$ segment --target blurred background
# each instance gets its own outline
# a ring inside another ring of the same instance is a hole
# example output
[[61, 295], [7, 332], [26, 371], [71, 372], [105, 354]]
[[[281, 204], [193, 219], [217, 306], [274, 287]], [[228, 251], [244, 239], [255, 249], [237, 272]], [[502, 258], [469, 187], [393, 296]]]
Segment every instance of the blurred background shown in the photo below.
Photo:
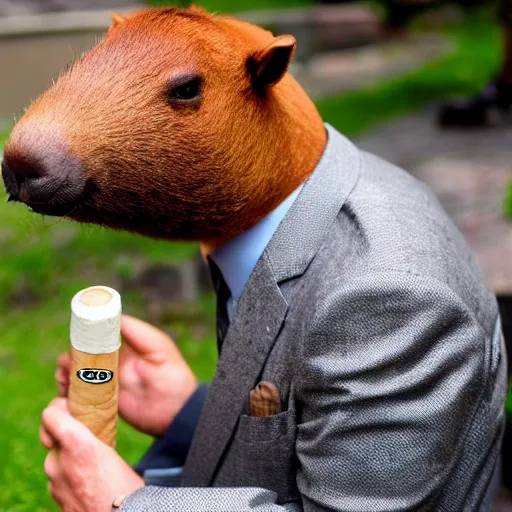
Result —
[[[512, 125], [508, 123], [512, 94], [512, 42], [507, 25], [512, 13], [492, 2], [428, 0], [372, 0], [357, 2], [338, 2], [330, 0], [199, 0], [195, 3], [218, 13], [230, 13], [279, 33], [293, 33], [299, 44], [291, 71], [315, 100], [323, 118], [363, 147], [401, 166], [432, 187], [473, 248], [491, 286], [499, 298], [506, 338], [512, 344], [512, 225], [508, 219], [512, 217]], [[124, 311], [160, 326], [172, 335], [201, 380], [211, 380], [215, 368], [214, 300], [209, 280], [195, 245], [156, 242], [139, 237], [37, 216], [20, 205], [6, 204], [4, 192], [0, 186], [0, 459], [0, 511], [51, 511], [57, 509], [49, 497], [42, 468], [45, 453], [38, 440], [39, 413], [56, 392], [53, 377], [57, 355], [68, 348], [70, 298], [83, 287], [100, 284], [116, 287], [124, 296]], [[164, 0], [0, 0], [0, 152], [16, 117], [69, 64], [107, 31], [112, 10], [123, 14], [149, 6], [173, 5]], [[134, 464], [151, 440], [121, 423], [118, 450]], [[507, 497], [512, 467], [509, 436], [505, 436], [503, 489], [495, 510], [512, 510]], [[469, 99], [465, 102], [449, 103], [458, 95]]]

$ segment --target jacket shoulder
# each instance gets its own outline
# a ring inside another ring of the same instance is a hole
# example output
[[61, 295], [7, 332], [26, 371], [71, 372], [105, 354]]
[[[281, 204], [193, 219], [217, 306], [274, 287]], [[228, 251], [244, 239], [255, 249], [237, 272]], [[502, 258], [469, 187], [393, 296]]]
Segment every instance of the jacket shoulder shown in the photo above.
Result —
[[487, 330], [493, 329], [497, 315], [497, 307], [494, 294], [488, 289], [484, 276], [462, 235], [443, 209], [435, 195], [429, 188], [404, 170], [371, 154], [361, 151], [362, 165], [358, 182], [340, 210], [311, 268], [326, 278], [316, 277], [317, 281], [332, 280], [335, 286], [341, 285], [339, 278], [343, 274], [343, 281], [357, 280], [371, 274], [410, 275], [436, 282], [450, 289], [478, 316], [478, 320]]

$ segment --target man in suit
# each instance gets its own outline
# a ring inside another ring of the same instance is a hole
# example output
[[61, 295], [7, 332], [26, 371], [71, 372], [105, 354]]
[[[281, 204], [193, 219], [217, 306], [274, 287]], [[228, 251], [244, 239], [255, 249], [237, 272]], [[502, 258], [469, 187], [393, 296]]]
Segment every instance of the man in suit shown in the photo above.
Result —
[[[166, 335], [134, 319], [124, 318], [123, 331], [127, 347], [123, 365], [131, 370], [121, 380], [121, 414], [140, 430], [155, 434], [156, 441], [137, 468], [141, 478], [109, 448], [103, 446], [70, 417], [58, 399], [43, 414], [42, 440], [49, 448], [58, 442], [67, 464], [46, 463], [50, 481], [73, 497], [62, 501], [84, 507], [83, 495], [110, 502], [115, 495], [114, 507], [128, 512], [159, 511], [303, 510], [307, 511], [490, 510], [496, 484], [506, 391], [506, 362], [497, 304], [462, 237], [427, 188], [405, 172], [357, 148], [333, 128], [327, 125], [328, 142], [321, 160], [307, 181], [256, 225], [207, 256], [218, 296], [218, 333], [220, 356], [215, 377], [210, 386], [199, 385]], [[259, 382], [270, 383], [278, 394], [269, 415], [252, 414], [251, 392]], [[58, 377], [65, 389], [65, 360]]]

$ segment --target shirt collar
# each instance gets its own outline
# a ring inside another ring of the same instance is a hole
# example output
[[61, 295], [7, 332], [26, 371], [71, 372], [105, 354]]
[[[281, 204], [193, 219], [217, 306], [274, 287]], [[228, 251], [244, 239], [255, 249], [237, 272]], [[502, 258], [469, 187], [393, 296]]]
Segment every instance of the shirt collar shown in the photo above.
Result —
[[302, 184], [270, 213], [251, 228], [218, 247], [210, 256], [219, 268], [226, 283], [230, 290], [233, 299], [236, 303], [241, 296], [244, 288], [253, 270], [278, 227], [302, 189]]

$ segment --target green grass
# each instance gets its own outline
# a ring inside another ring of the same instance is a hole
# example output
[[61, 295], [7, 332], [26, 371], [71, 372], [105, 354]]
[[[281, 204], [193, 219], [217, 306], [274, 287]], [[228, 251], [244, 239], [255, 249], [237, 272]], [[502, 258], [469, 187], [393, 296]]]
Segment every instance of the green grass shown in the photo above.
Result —
[[507, 189], [504, 202], [504, 213], [506, 217], [512, 219], [512, 182], [510, 182]]
[[[197, 250], [196, 245], [157, 242], [126, 234], [93, 227], [84, 227], [65, 221], [50, 225], [21, 205], [6, 203], [2, 185], [0, 196], [0, 334], [0, 400], [2, 407], [0, 418], [0, 445], [2, 449], [0, 468], [0, 511], [10, 512], [58, 510], [46, 492], [46, 484], [42, 468], [45, 451], [38, 443], [38, 427], [40, 412], [55, 394], [53, 376], [57, 354], [69, 349], [69, 303], [72, 296], [81, 288], [95, 284], [117, 285], [120, 279], [129, 277], [140, 262], [172, 262], [187, 258]], [[213, 333], [213, 297], [205, 297], [194, 309], [183, 311], [183, 318], [177, 319], [169, 314], [160, 325], [175, 333], [178, 344], [199, 377], [205, 380], [211, 379], [216, 361], [216, 346]], [[118, 438], [118, 450], [128, 460], [134, 464], [151, 440], [121, 423]], [[145, 303], [137, 293], [125, 293], [123, 297], [125, 312], [141, 317], [146, 316]], [[8, 135], [0, 134], [0, 146]], [[35, 300], [25, 305], [18, 302]], [[206, 326], [200, 331], [196, 326]]]
[[[20, 205], [8, 204], [0, 192], [0, 334], [0, 401], [3, 407], [0, 417], [0, 444], [2, 451], [0, 470], [0, 512], [49, 511], [56, 510], [46, 491], [46, 482], [42, 469], [45, 452], [39, 445], [37, 433], [40, 411], [55, 394], [53, 375], [57, 355], [68, 348], [69, 302], [72, 295], [82, 287], [99, 283], [115, 285], [121, 277], [129, 277], [141, 261], [158, 262], [176, 261], [187, 257], [197, 249], [192, 245], [154, 242], [135, 236], [65, 222], [49, 225]], [[357, 135], [379, 122], [420, 107], [433, 98], [477, 91], [496, 67], [499, 56], [497, 32], [489, 18], [473, 18], [452, 32], [458, 46], [453, 55], [431, 64], [407, 76], [384, 82], [369, 88], [319, 102], [318, 106], [325, 119], [348, 135]], [[211, 379], [216, 357], [213, 329], [213, 297], [206, 297], [179, 320], [171, 314], [162, 319], [161, 325], [175, 333], [178, 344], [200, 379]], [[131, 462], [135, 462], [150, 440], [122, 424], [120, 428], [118, 446], [120, 453]], [[146, 317], [145, 303], [137, 293], [126, 293], [124, 297], [125, 312]], [[16, 307], [16, 298], [28, 290], [35, 298], [34, 304]], [[216, 10], [228, 10], [229, 3], [216, 2]], [[257, 5], [272, 4], [272, 0], [261, 0]], [[203, 332], [193, 326], [198, 323], [203, 325]], [[0, 145], [8, 134], [0, 134]]]
[[[2, 405], [0, 420], [0, 445], [2, 449], [2, 463], [0, 469], [0, 511], [55, 510], [54, 506], [47, 494], [45, 480], [41, 470], [45, 452], [39, 445], [37, 433], [40, 412], [54, 395], [53, 374], [57, 355], [68, 349], [69, 311], [69, 299], [81, 288], [95, 284], [117, 285], [120, 272], [125, 276], [130, 263], [142, 258], [157, 261], [170, 261], [186, 257], [194, 248], [183, 245], [154, 243], [132, 236], [62, 223], [48, 228], [39, 218], [20, 207], [6, 204], [1, 196], [0, 211], [1, 264], [0, 269], [0, 331], [2, 335], [0, 350], [0, 394]], [[200, 378], [207, 380], [211, 379], [216, 359], [216, 347], [211, 327], [213, 323], [213, 305], [211, 297], [206, 297], [193, 311], [179, 320], [171, 318], [162, 325], [177, 334], [178, 344]], [[125, 458], [134, 464], [151, 440], [121, 423], [118, 438], [118, 449]], [[127, 293], [123, 296], [125, 312], [144, 318], [146, 312], [141, 297], [133, 293]], [[37, 302], [27, 308], [13, 306], [13, 291], [27, 289], [36, 294]], [[187, 322], [196, 323], [198, 319], [207, 325], [206, 332], [197, 339], [193, 329]]]
[[[232, 0], [197, 0], [190, 3], [201, 6], [211, 12], [222, 13], [231, 13], [243, 11], [283, 8], [302, 7], [309, 6], [314, 4], [314, 0], [253, 0], [243, 3]], [[185, 0], [146, 0], [147, 4], [154, 7], [173, 6], [185, 6], [189, 3]]]

